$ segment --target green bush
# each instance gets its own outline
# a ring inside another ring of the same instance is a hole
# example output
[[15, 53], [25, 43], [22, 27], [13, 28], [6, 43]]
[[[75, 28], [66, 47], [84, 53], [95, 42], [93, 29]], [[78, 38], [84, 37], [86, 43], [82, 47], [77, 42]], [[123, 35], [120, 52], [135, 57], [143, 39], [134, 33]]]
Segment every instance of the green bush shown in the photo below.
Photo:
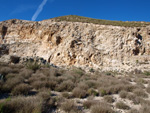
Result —
[[100, 96], [102, 96], [107, 95], [107, 93], [105, 89], [100, 89], [99, 92]]
[[150, 76], [150, 72], [149, 71], [145, 71], [143, 74], [147, 76]]
[[36, 62], [27, 62], [26, 65], [27, 68], [32, 70], [35, 71], [39, 69], [40, 69], [41, 66]]
[[98, 96], [99, 94], [97, 91], [92, 88], [88, 89], [87, 93], [88, 91], [88, 95], [93, 96], [91, 95], [95, 96]]

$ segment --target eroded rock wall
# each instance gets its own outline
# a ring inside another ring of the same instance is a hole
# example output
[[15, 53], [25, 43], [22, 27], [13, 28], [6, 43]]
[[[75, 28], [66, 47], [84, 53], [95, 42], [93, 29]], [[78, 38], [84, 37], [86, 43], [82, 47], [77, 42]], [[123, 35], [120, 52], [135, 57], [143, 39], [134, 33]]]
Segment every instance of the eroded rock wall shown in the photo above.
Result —
[[16, 55], [21, 57], [30, 56], [34, 57], [37, 56], [42, 57], [48, 61], [58, 66], [69, 66], [73, 65], [78, 67], [87, 68], [91, 68], [105, 70], [130, 71], [136, 69], [145, 70], [149, 70], [150, 66], [150, 45], [149, 47], [150, 41], [150, 26], [138, 28], [125, 27], [102, 25], [97, 25], [88, 23], [72, 22], [56, 22], [53, 20], [47, 20], [39, 22], [33, 22], [21, 20], [17, 20], [13, 19], [15, 20], [11, 20], [0, 22], [0, 43], [9, 47], [9, 55]]

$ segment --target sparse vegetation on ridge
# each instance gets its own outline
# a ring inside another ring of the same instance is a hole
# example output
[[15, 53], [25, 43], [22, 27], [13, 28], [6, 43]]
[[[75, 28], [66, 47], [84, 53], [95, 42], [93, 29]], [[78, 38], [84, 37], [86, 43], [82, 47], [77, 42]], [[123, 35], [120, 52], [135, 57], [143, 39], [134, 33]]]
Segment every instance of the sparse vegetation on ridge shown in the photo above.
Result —
[[131, 27], [144, 27], [148, 25], [150, 25], [150, 22], [137, 22], [131, 21], [133, 22], [128, 21], [124, 22], [125, 21], [115, 21], [105, 20], [90, 18], [81, 16], [73, 15], [69, 15], [67, 16], [62, 16], [54, 18], [53, 19], [58, 22], [61, 21], [76, 22], [90, 23], [102, 25], [111, 25], [116, 26]]

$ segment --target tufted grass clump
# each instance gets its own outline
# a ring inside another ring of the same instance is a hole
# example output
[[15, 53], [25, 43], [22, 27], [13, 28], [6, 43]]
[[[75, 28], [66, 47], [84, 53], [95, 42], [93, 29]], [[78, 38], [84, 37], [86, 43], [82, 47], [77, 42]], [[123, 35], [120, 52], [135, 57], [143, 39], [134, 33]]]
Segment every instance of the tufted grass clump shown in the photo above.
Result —
[[101, 102], [101, 103], [94, 105], [91, 107], [91, 113], [114, 113], [114, 112], [111, 108], [107, 103]]
[[116, 107], [120, 109], [129, 110], [131, 108], [123, 102], [121, 101], [120, 101], [116, 103]]

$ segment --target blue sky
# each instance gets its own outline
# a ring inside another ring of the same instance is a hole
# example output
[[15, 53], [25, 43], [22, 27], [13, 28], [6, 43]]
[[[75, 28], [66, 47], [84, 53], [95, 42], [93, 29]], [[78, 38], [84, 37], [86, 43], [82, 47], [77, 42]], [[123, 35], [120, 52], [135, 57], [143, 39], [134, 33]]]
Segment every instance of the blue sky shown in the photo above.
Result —
[[[43, 10], [41, 7], [41, 11], [37, 16], [34, 20], [38, 21], [55, 17], [66, 15], [76, 15], [89, 17], [93, 18], [110, 20], [129, 21], [149, 21], [150, 23], [150, 0], [45, 0], [45, 3], [43, 5]], [[44, 0], [0, 0], [0, 9], [1, 7], [0, 14], [0, 21], [17, 18], [17, 19], [32, 20], [32, 18], [35, 13], [39, 7], [39, 6]]]

